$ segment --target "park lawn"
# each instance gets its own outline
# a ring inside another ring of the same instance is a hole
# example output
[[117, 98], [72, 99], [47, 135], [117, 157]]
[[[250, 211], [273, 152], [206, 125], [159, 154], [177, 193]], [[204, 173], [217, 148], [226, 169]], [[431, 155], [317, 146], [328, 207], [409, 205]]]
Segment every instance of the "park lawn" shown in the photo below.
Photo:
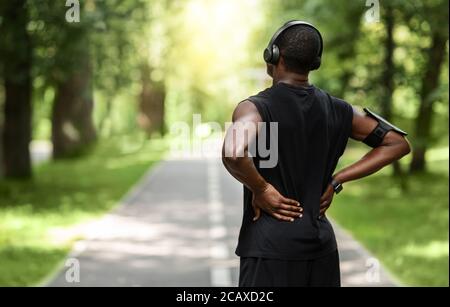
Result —
[[[329, 211], [331, 217], [341, 225], [352, 233], [354, 237], [372, 252], [403, 285], [414, 286], [449, 286], [449, 226], [448, 147], [430, 151], [428, 156], [430, 161], [430, 173], [412, 176], [408, 180], [408, 191], [403, 192], [398, 182], [392, 178], [390, 169], [383, 171], [379, 174], [354, 182], [346, 184], [343, 192], [336, 197], [332, 207]], [[350, 149], [343, 159], [342, 165], [346, 165], [357, 157], [361, 155], [361, 149]]]
[[10, 182], [0, 181], [0, 286], [30, 286], [38, 284], [62, 262], [76, 240], [80, 238], [77, 232], [67, 231], [78, 225], [88, 222], [112, 209], [130, 188], [145, 173], [148, 168], [162, 157], [165, 147], [165, 142], [161, 140], [146, 141], [141, 137], [118, 137], [101, 141], [86, 158], [48, 163], [35, 167], [35, 175], [31, 182]]

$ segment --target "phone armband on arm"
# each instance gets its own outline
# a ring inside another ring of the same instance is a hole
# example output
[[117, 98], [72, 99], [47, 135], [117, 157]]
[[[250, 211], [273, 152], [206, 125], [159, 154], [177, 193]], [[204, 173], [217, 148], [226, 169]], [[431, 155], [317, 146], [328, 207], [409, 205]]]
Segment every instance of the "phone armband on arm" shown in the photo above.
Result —
[[378, 147], [382, 143], [385, 136], [389, 131], [394, 131], [398, 133], [403, 136], [405, 136], [408, 134], [406, 132], [393, 125], [383, 118], [375, 113], [371, 111], [367, 108], [364, 108], [365, 113], [370, 117], [376, 120], [378, 124], [375, 128], [362, 142], [373, 148]]

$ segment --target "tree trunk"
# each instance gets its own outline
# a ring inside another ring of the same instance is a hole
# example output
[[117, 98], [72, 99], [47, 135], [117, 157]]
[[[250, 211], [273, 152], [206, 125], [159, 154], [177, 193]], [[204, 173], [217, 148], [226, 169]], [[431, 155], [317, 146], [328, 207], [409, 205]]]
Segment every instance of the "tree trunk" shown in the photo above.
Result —
[[[353, 62], [356, 55], [357, 41], [359, 40], [361, 33], [361, 23], [363, 11], [359, 6], [351, 6], [346, 12], [344, 17], [346, 20], [348, 27], [353, 30], [344, 32], [336, 36], [334, 43], [338, 48], [337, 56], [339, 61], [345, 63], [350, 61]], [[354, 66], [344, 65], [341, 70], [341, 75], [339, 76], [340, 88], [336, 92], [337, 97], [344, 98], [349, 87], [349, 83], [354, 74]], [[347, 41], [347, 44], [342, 44], [342, 41]]]
[[150, 136], [155, 132], [159, 132], [162, 136], [164, 133], [164, 113], [165, 91], [163, 83], [156, 83], [151, 80], [150, 75], [151, 70], [148, 66], [144, 65], [141, 72], [142, 76], [141, 75], [142, 88], [139, 103], [139, 113], [138, 122], [139, 126], [145, 130], [148, 136]]
[[2, 5], [3, 16], [2, 35], [0, 45], [4, 71], [3, 73], [5, 94], [4, 111], [3, 142], [3, 165], [5, 177], [10, 178], [27, 178], [31, 177], [31, 163], [29, 147], [31, 139], [31, 122], [32, 108], [31, 101], [32, 83], [31, 79], [32, 49], [30, 37], [27, 31], [28, 19], [27, 0], [17, 0], [15, 1], [5, 1]]
[[92, 70], [89, 56], [83, 56], [81, 59], [79, 69], [75, 71], [67, 78], [58, 84], [57, 86], [52, 115], [52, 128], [53, 158], [56, 159], [72, 157], [80, 154], [92, 144], [96, 141], [96, 132], [92, 118], [93, 112]]
[[415, 138], [413, 156], [410, 167], [410, 172], [421, 172], [426, 170], [426, 152], [428, 148], [428, 143], [431, 135], [431, 131], [433, 114], [433, 108], [434, 102], [433, 93], [438, 87], [441, 70], [444, 59], [446, 43], [448, 39], [448, 37], [442, 29], [435, 29], [432, 34], [432, 44], [427, 53], [427, 64], [425, 72], [422, 79], [422, 86], [420, 94], [420, 104], [415, 125]]
[[382, 81], [381, 79], [382, 89], [381, 110], [382, 116], [388, 120], [391, 120], [392, 114], [392, 96], [394, 89], [394, 70], [393, 55], [395, 47], [394, 37], [393, 37], [395, 22], [393, 12], [391, 8], [386, 8], [384, 15], [386, 31], [386, 37], [384, 43], [384, 52], [385, 52], [383, 65], [384, 69], [382, 75]]
[[[3, 112], [0, 112], [0, 179], [4, 177], [3, 161], [3, 122], [4, 124]], [[0, 110], [3, 110], [4, 106], [4, 81], [2, 77], [0, 75]], [[3, 67], [1, 62], [0, 63], [0, 74], [3, 74]], [[0, 56], [0, 62], [1, 58]], [[0, 30], [1, 32], [1, 27]]]
[[[386, 36], [384, 42], [384, 52], [383, 70], [381, 84], [382, 84], [381, 109], [381, 114], [386, 120], [391, 121], [392, 119], [392, 111], [393, 93], [395, 89], [394, 80], [395, 65], [393, 59], [395, 48], [394, 34], [395, 24], [395, 20], [393, 8], [387, 5], [384, 12], [384, 22], [386, 29]], [[403, 171], [399, 162], [395, 160], [392, 165], [393, 167], [393, 174], [400, 178], [404, 177]], [[406, 188], [406, 183], [403, 182], [401, 186]], [[404, 180], [400, 181], [404, 182]]]

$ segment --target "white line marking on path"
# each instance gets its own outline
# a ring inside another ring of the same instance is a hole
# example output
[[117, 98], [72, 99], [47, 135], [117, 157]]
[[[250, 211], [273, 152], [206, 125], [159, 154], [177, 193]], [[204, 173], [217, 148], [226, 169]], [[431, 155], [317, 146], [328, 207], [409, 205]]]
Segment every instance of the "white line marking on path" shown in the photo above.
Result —
[[208, 174], [208, 198], [209, 220], [210, 224], [209, 235], [211, 241], [210, 254], [212, 261], [210, 273], [211, 275], [211, 285], [214, 287], [231, 287], [231, 270], [225, 265], [221, 264], [221, 262], [225, 262], [230, 256], [228, 247], [225, 241], [227, 233], [227, 229], [224, 225], [224, 206], [221, 201], [219, 181], [219, 172], [217, 163], [217, 159], [209, 158], [207, 170]]

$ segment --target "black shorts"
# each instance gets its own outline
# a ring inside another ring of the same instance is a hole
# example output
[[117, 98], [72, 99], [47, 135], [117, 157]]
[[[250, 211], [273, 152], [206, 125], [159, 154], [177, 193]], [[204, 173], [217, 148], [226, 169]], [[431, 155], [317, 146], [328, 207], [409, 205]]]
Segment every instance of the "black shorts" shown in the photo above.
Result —
[[332, 253], [317, 259], [301, 261], [284, 260], [249, 257], [241, 257], [240, 262], [240, 267], [239, 286], [242, 287], [340, 287], [340, 271], [338, 250]]

